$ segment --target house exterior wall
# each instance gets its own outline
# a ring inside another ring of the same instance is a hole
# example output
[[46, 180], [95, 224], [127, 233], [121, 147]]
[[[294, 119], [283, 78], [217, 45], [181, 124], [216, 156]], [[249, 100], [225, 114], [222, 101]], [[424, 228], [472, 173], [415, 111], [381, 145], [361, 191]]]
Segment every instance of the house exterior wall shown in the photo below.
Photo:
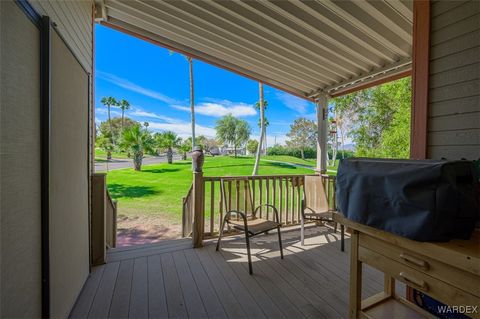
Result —
[[428, 125], [428, 158], [440, 158], [457, 159], [464, 158], [472, 160], [480, 158], [480, 0], [460, 1], [440, 0], [431, 2], [429, 94]]
[[40, 149], [40, 54], [39, 30], [27, 17], [13, 1], [0, 1], [1, 58], [0, 63], [1, 84], [0, 115], [0, 188], [1, 192], [0, 207], [0, 318], [35, 318], [41, 315], [41, 224]]
[[92, 69], [92, 9], [93, 1], [80, 0], [70, 1], [40, 0], [31, 0], [30, 2], [35, 9], [41, 14], [49, 16], [56, 25], [57, 29], [70, 47], [84, 68], [90, 72]]
[[[1, 218], [0, 229], [0, 318], [38, 318], [42, 316], [41, 190], [40, 69], [40, 30], [13, 0], [0, 1], [1, 45], [0, 72], [1, 76], [0, 151], [0, 186], [1, 190], [0, 209]], [[88, 119], [92, 112], [91, 102], [92, 46], [92, 1], [36, 1], [32, 0], [32, 4], [39, 14], [49, 16], [55, 26], [51, 32], [51, 111], [49, 210], [50, 304], [50, 316], [56, 318], [68, 317], [89, 273], [89, 135]]]

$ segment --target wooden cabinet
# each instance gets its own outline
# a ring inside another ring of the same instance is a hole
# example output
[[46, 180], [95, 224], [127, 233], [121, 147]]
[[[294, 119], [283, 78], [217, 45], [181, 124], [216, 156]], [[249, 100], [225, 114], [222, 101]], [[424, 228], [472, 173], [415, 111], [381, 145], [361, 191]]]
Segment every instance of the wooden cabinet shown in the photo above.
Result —
[[[443, 303], [452, 306], [471, 306], [470, 312], [465, 314], [473, 318], [480, 318], [480, 233], [475, 233], [470, 240], [453, 240], [447, 243], [417, 242], [361, 224], [353, 222], [338, 214], [334, 214], [334, 220], [352, 229], [351, 246], [350, 302], [350, 318], [381, 318], [394, 316], [399, 317], [418, 318], [433, 317], [429, 313], [395, 294], [395, 280], [400, 281], [411, 287], [423, 292]], [[362, 266], [363, 262], [383, 272], [385, 276], [384, 291], [365, 300], [361, 300], [361, 288]]]

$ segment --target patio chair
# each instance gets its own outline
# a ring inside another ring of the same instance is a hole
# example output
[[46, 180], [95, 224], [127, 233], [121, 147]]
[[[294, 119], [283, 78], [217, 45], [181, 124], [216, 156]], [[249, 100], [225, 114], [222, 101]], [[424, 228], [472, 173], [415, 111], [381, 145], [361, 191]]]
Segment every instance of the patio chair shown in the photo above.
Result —
[[[221, 178], [221, 191], [223, 206], [225, 214], [221, 227], [216, 248], [218, 252], [225, 226], [232, 228], [245, 233], [245, 237], [248, 257], [249, 273], [253, 275], [250, 248], [250, 238], [259, 234], [266, 233], [277, 228], [279, 244], [281, 258], [283, 259], [283, 252], [280, 228], [281, 226], [277, 209], [273, 206], [268, 204], [261, 205], [254, 208], [251, 191], [250, 182], [247, 178]], [[273, 210], [274, 221], [257, 217], [258, 210], [267, 208]]]
[[[333, 222], [333, 216], [334, 210], [330, 209], [326, 193], [323, 185], [322, 176], [316, 175], [314, 176], [305, 176], [304, 183], [304, 189], [301, 212], [301, 245], [304, 246], [305, 231], [304, 227], [305, 225], [305, 221], [314, 221]], [[341, 251], [344, 251], [344, 226], [341, 224]], [[334, 232], [337, 232], [337, 223], [334, 221]]]

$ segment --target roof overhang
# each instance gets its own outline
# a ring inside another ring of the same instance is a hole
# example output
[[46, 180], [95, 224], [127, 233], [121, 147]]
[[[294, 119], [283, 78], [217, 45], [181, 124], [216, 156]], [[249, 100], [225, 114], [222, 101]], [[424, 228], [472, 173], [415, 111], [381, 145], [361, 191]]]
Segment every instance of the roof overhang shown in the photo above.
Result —
[[226, 1], [201, 1], [165, 0], [160, 1], [97, 0], [97, 6], [102, 10], [101, 23], [157, 44], [257, 80], [304, 98], [313, 100], [318, 95], [324, 93], [334, 97], [390, 80], [409, 75], [411, 71], [413, 6], [411, 1], [391, 0], [338, 1], [334, 0], [300, 1], [265, 0], [253, 1], [234, 0]]

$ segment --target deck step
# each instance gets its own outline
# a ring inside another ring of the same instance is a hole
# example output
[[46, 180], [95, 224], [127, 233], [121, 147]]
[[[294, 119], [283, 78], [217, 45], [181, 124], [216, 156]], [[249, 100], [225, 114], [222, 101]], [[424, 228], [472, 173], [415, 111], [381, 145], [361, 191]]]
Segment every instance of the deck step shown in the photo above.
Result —
[[125, 249], [121, 248], [111, 249], [107, 254], [107, 263], [119, 261], [129, 259], [143, 257], [165, 253], [180, 250], [188, 249], [192, 248], [192, 240], [189, 238], [183, 238], [185, 239], [170, 240], [167, 242], [162, 242], [153, 244], [139, 245], [133, 246], [132, 245], [133, 249]]

